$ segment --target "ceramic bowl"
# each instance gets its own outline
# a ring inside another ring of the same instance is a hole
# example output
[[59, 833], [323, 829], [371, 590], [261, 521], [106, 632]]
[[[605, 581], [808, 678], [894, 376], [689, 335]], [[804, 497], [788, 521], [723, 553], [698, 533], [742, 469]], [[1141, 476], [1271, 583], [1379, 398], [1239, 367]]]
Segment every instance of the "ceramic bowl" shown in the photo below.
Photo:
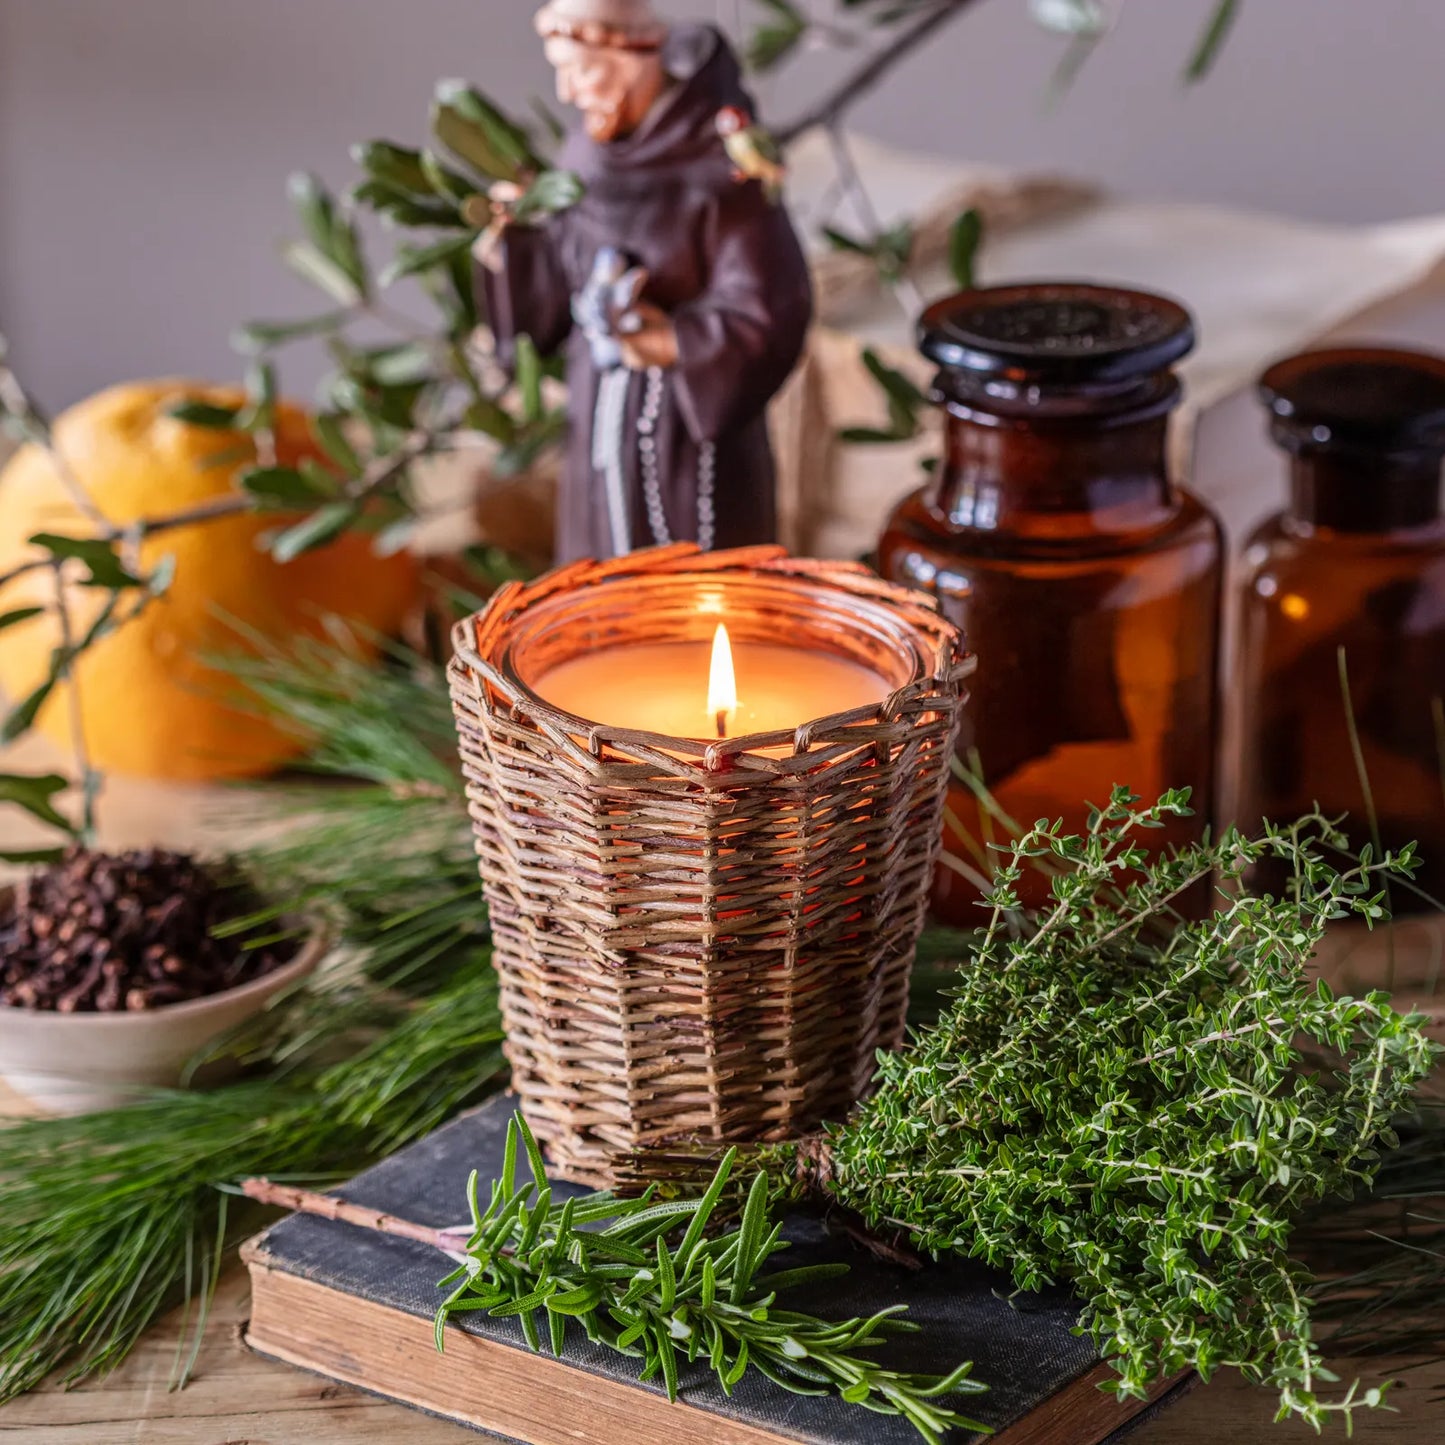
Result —
[[[308, 942], [293, 961], [264, 977], [213, 996], [136, 1013], [57, 1013], [0, 1006], [0, 1077], [40, 1112], [58, 1115], [73, 1115], [124, 1106], [148, 1090], [178, 1086], [187, 1064], [209, 1044], [257, 1015], [278, 995], [314, 971], [328, 947], [320, 935]], [[0, 890], [0, 904], [8, 903], [7, 890]]]

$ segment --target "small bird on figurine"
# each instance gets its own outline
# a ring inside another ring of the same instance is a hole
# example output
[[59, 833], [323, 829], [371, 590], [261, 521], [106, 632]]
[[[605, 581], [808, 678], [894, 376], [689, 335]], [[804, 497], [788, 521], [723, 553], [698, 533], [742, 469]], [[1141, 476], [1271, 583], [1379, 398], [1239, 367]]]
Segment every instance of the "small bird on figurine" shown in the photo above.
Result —
[[716, 122], [717, 130], [723, 140], [726, 152], [735, 167], [735, 176], [740, 181], [754, 179], [760, 182], [769, 201], [776, 204], [781, 198], [787, 174], [781, 153], [771, 135], [738, 106], [726, 106], [719, 111]]

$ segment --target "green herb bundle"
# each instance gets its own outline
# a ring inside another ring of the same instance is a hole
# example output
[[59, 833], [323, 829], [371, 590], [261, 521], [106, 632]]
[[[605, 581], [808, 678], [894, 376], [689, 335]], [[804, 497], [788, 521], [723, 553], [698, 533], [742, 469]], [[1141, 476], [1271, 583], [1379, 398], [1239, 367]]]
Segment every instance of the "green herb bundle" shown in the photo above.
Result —
[[[1234, 833], [1174, 857], [1150, 858], [1144, 832], [1186, 808], [1182, 794], [1143, 809], [1122, 789], [1081, 838], [1043, 822], [1014, 844], [983, 929], [943, 1017], [901, 1054], [881, 1058], [878, 1093], [816, 1153], [815, 1190], [930, 1253], [963, 1253], [1009, 1272], [1020, 1290], [1064, 1282], [1083, 1300], [1083, 1324], [1118, 1370], [1115, 1392], [1140, 1397], [1157, 1375], [1232, 1366], [1280, 1392], [1280, 1412], [1320, 1425], [1327, 1414], [1379, 1403], [1378, 1389], [1323, 1398], [1324, 1367], [1311, 1331], [1308, 1271], [1289, 1253], [1293, 1230], [1312, 1204], [1368, 1186], [1395, 1137], [1390, 1124], [1435, 1062], [1419, 1018], [1395, 1014], [1384, 995], [1338, 999], [1304, 972], [1328, 922], [1341, 917], [1383, 918], [1383, 879], [1413, 869], [1408, 852], [1337, 871], [1322, 856], [1345, 842], [1323, 817], [1249, 841]], [[1044, 858], [1056, 869], [1052, 907], [1036, 920], [1019, 916], [1015, 888], [1025, 866]], [[1250, 866], [1265, 856], [1285, 859], [1295, 873], [1295, 898], [1254, 897], [1237, 886]], [[1176, 916], [1174, 906], [1213, 874], [1223, 895], [1216, 913], [1197, 923]]]
[[[495, 1317], [517, 1317], [533, 1350], [542, 1348], [538, 1316], [546, 1321], [552, 1353], [563, 1355], [569, 1319], [577, 1321], [589, 1340], [643, 1361], [642, 1380], [661, 1376], [670, 1400], [678, 1399], [680, 1363], [705, 1359], [728, 1394], [751, 1368], [796, 1395], [835, 1395], [880, 1414], [903, 1416], [931, 1443], [950, 1428], [988, 1430], [939, 1401], [984, 1390], [965, 1363], [942, 1378], [905, 1374], [883, 1367], [865, 1353], [895, 1334], [915, 1329], [895, 1306], [866, 1319], [830, 1321], [778, 1307], [778, 1294], [847, 1273], [847, 1265], [819, 1265], [765, 1272], [770, 1261], [787, 1246], [770, 1210], [771, 1186], [766, 1173], [755, 1173], [737, 1228], [719, 1231], [713, 1217], [724, 1198], [738, 1153], [730, 1150], [701, 1198], [656, 1202], [652, 1190], [630, 1202], [599, 1194], [554, 1205], [539, 1149], [520, 1116], [509, 1126], [503, 1172], [482, 1209], [474, 1174], [470, 1192], [473, 1232], [461, 1265], [441, 1286], [457, 1285], [436, 1316], [437, 1348], [445, 1349], [445, 1323], [454, 1314], [483, 1309]], [[532, 1178], [518, 1188], [515, 1176], [520, 1142], [528, 1154]]]

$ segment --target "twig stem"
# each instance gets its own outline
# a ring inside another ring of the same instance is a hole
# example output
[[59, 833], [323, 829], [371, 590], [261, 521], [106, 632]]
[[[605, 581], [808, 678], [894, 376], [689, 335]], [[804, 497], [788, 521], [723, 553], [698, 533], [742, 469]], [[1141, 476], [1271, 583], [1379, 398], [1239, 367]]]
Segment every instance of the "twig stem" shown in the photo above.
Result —
[[[1342, 644], [1337, 653], [1339, 680], [1349, 743], [1364, 804], [1376, 861], [1385, 857], [1378, 812], [1353, 702], [1346, 648]], [[1386, 926], [1387, 961], [1386, 988], [1393, 991], [1395, 986], [1396, 960], [1394, 923], [1393, 916]], [[1391, 906], [1389, 881], [1387, 877], [1383, 882], [1387, 909]]]
[[63, 487], [79, 510], [96, 526], [106, 526], [108, 521], [71, 467], [57, 445], [50, 427], [38, 413], [34, 404], [5, 360], [4, 338], [0, 335], [0, 414], [8, 414], [22, 423], [33, 442], [48, 454]]
[[939, 0], [910, 25], [905, 27], [889, 42], [852, 71], [836, 86], [792, 121], [775, 131], [778, 144], [786, 147], [810, 129], [834, 124], [859, 100], [874, 89], [888, 74], [896, 64], [921, 45], [935, 32], [975, 4], [979, 0]]
[[[121, 526], [108, 526], [99, 533], [103, 540], [144, 539], [182, 528], [244, 514], [258, 509], [255, 499], [244, 493], [235, 493], [213, 499], [189, 509], [164, 516], [141, 518]], [[348, 500], [361, 502], [383, 487], [435, 445], [439, 437], [431, 433], [419, 432], [409, 437], [397, 450], [375, 460], [347, 492]], [[10, 579], [0, 577], [0, 583]]]
[[[839, 118], [827, 125], [828, 141], [843, 194], [851, 201], [858, 217], [875, 241], [883, 234], [882, 221], [859, 174]], [[924, 309], [924, 298], [910, 275], [904, 270], [889, 284], [906, 316], [911, 320]]]
[[336, 1197], [288, 1185], [278, 1184], [263, 1178], [253, 1178], [243, 1181], [242, 1191], [249, 1198], [265, 1205], [348, 1224], [367, 1230], [424, 1244], [450, 1254], [464, 1246], [470, 1230], [444, 1229], [422, 1225], [365, 1206], [349, 1203]]
[[61, 674], [67, 693], [72, 746], [78, 785], [81, 791], [81, 840], [88, 845], [94, 843], [96, 822], [95, 805], [100, 785], [99, 776], [93, 768], [86, 732], [85, 718], [76, 666], [75, 634], [65, 585], [63, 560], [56, 558], [52, 564], [55, 598], [55, 608], [64, 663]]

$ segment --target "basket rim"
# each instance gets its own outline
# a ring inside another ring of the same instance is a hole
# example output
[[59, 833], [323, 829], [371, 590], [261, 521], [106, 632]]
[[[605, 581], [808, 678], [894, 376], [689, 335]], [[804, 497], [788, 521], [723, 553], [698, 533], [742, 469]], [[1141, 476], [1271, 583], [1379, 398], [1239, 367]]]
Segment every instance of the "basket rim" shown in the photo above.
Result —
[[[460, 621], [453, 630], [454, 655], [449, 669], [455, 678], [469, 670], [506, 703], [515, 718], [525, 717], [548, 733], [582, 739], [594, 755], [606, 747], [670, 755], [670, 761], [698, 764], [710, 774], [746, 763], [775, 765], [777, 749], [786, 748], [799, 757], [822, 743], [839, 742], [850, 732], [893, 723], [906, 711], [934, 711], [928, 699], [948, 697], [976, 670], [976, 659], [967, 652], [961, 630], [941, 614], [935, 598], [883, 580], [860, 563], [793, 558], [780, 546], [758, 546], [706, 553], [691, 542], [635, 552], [609, 561], [583, 560], [557, 568], [530, 582], [511, 582], [497, 592], [483, 609]], [[479, 635], [490, 628], [503, 638], [508, 623], [534, 607], [563, 594], [656, 576], [708, 579], [744, 573], [812, 583], [891, 611], [916, 644], [920, 663], [913, 677], [872, 705], [813, 718], [795, 728], [718, 740], [687, 738], [595, 722], [551, 704], [508, 668], [482, 655]], [[931, 671], [922, 665], [932, 655]]]

